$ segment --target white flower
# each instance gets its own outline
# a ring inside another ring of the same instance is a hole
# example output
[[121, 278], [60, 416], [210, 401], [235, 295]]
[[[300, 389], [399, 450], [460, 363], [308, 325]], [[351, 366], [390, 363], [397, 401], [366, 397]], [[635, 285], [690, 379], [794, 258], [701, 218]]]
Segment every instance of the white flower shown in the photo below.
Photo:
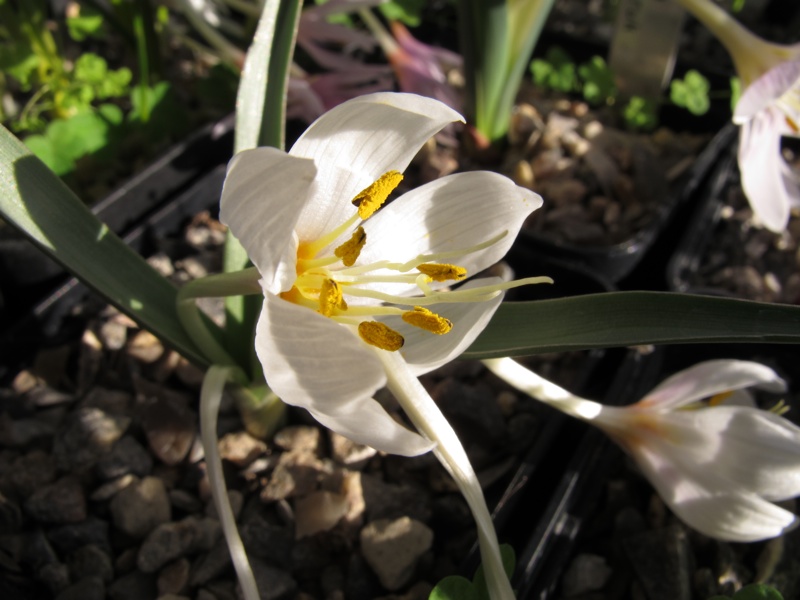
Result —
[[[776, 537], [796, 526], [798, 522], [794, 514], [772, 503], [800, 495], [800, 428], [775, 413], [743, 405], [728, 405], [724, 402], [726, 394], [752, 386], [783, 392], [786, 384], [770, 369], [757, 363], [733, 360], [716, 360], [704, 362], [676, 374], [664, 381], [637, 403], [626, 407], [609, 407], [576, 397], [539, 377], [510, 359], [484, 361], [492, 371], [519, 389], [569, 414], [598, 426], [627, 451], [675, 514], [692, 527], [709, 536], [728, 541], [747, 542]], [[700, 403], [704, 398], [712, 398], [708, 404]]]
[[754, 212], [765, 227], [775, 232], [783, 232], [788, 222], [791, 208], [800, 206], [800, 184], [782, 157], [780, 145], [782, 135], [798, 135], [800, 119], [800, 44], [786, 46], [767, 42], [746, 29], [721, 8], [706, 0], [677, 0], [706, 26], [727, 49], [745, 91], [736, 106], [733, 121], [741, 125], [738, 157], [743, 189]]
[[753, 210], [765, 227], [776, 232], [784, 231], [788, 222], [791, 208], [800, 206], [800, 183], [783, 158], [781, 151], [781, 138], [786, 135], [797, 136], [800, 130], [800, 59], [778, 65], [760, 77], [747, 88], [738, 102], [734, 114], [734, 122], [741, 125], [738, 158], [742, 179], [742, 186]]
[[[511, 589], [502, 572], [496, 539], [476, 477], [456, 436], [416, 377], [456, 357], [476, 338], [500, 303], [503, 289], [548, 278], [505, 283], [495, 280], [480, 280], [449, 292], [441, 288], [496, 263], [507, 251], [526, 217], [542, 204], [539, 196], [492, 172], [471, 172], [443, 178], [411, 191], [380, 209], [419, 148], [442, 127], [462, 117], [440, 102], [410, 94], [381, 93], [355, 98], [322, 115], [299, 139], [288, 154], [268, 147], [242, 152], [231, 161], [222, 194], [221, 218], [243, 245], [260, 274], [264, 300], [256, 332], [256, 349], [268, 384], [285, 402], [306, 408], [319, 422], [351, 439], [391, 453], [411, 456], [433, 449], [460, 486], [478, 522], [485, 565], [497, 597], [510, 597]], [[398, 424], [371, 396], [387, 384], [422, 436]]]

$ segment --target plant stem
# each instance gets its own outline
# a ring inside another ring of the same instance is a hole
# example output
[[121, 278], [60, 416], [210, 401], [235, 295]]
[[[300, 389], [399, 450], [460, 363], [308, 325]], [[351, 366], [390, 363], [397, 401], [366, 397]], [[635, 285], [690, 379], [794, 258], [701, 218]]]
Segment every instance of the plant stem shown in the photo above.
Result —
[[466, 501], [476, 522], [483, 565], [490, 597], [494, 600], [510, 600], [515, 597], [504, 569], [494, 526], [479, 483], [467, 456], [455, 432], [436, 404], [399, 354], [385, 351], [376, 351], [384, 366], [387, 376], [387, 387], [393, 393], [416, 428], [426, 437], [437, 444], [433, 452], [455, 481]]
[[200, 405], [200, 420], [201, 438], [211, 490], [212, 497], [245, 600], [259, 600], [260, 596], [254, 576], [236, 524], [225, 484], [224, 474], [217, 444], [217, 418], [222, 397], [226, 383], [230, 380], [242, 379], [243, 375], [237, 368], [214, 365], [207, 370], [201, 390]]
[[236, 272], [214, 275], [192, 281], [179, 290], [177, 298], [177, 308], [179, 319], [192, 340], [198, 345], [213, 364], [232, 366], [239, 365], [206, 326], [203, 317], [195, 301], [198, 298], [235, 296], [261, 294], [262, 290], [258, 282], [259, 274], [255, 267]]

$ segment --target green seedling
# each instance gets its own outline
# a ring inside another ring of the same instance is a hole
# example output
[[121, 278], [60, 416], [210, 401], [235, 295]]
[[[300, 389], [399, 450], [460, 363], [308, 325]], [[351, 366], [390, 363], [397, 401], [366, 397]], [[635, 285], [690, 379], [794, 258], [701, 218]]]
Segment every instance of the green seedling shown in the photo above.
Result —
[[658, 107], [656, 102], [637, 96], [633, 96], [623, 110], [623, 116], [628, 127], [635, 130], [651, 130], [657, 126], [658, 122]]
[[695, 70], [688, 70], [683, 80], [675, 79], [671, 82], [670, 89], [670, 99], [675, 105], [686, 109], [693, 114], [697, 116], [705, 114], [708, 110], [710, 105], [709, 96], [710, 85], [708, 81], [702, 74]]
[[534, 59], [529, 66], [535, 85], [558, 91], [568, 93], [574, 91], [579, 88], [578, 74], [574, 63], [569, 55], [561, 48], [556, 46], [549, 48], [544, 59]]
[[708, 600], [783, 600], [782, 594], [774, 588], [770, 586], [762, 584], [751, 584], [744, 587], [733, 595], [731, 599], [727, 596], [717, 595]]
[[[472, 581], [462, 576], [448, 576], [441, 580], [434, 588], [429, 596], [429, 600], [490, 600], [482, 564], [476, 571]], [[510, 579], [514, 571], [516, 559], [513, 547], [504, 543], [500, 548], [503, 565], [506, 574]]]
[[599, 56], [594, 56], [587, 62], [582, 64], [578, 69], [578, 73], [582, 82], [582, 92], [585, 99], [592, 104], [598, 105], [606, 103], [610, 104], [613, 103], [618, 91], [615, 84], [613, 74], [604, 59]]

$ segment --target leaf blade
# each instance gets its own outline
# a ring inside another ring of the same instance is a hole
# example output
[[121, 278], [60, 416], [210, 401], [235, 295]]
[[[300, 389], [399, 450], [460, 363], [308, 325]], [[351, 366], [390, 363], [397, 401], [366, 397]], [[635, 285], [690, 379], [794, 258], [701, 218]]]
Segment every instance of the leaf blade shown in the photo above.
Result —
[[662, 292], [612, 292], [552, 300], [503, 303], [488, 326], [462, 357], [467, 358], [484, 358], [635, 345], [720, 342], [777, 343], [800, 343], [800, 307], [761, 303], [737, 299]]

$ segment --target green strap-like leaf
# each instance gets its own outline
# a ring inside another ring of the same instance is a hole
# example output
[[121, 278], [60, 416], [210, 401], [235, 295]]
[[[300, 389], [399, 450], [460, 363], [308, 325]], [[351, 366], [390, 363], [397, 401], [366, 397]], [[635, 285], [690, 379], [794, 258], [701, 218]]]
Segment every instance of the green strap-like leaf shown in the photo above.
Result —
[[[290, 65], [292, 60], [302, 2], [297, 1], [266, 0], [252, 44], [248, 51], [240, 82], [237, 100], [235, 139], [235, 153], [262, 145], [283, 149], [285, 144], [284, 133], [286, 98]], [[226, 300], [226, 332], [228, 349], [241, 360], [246, 360], [253, 365], [254, 374], [259, 369], [251, 341], [260, 307], [259, 299], [252, 297], [231, 297]], [[247, 254], [235, 238], [228, 233], [223, 264], [224, 272], [234, 272], [245, 268], [250, 264]]]
[[502, 304], [486, 329], [462, 356], [466, 358], [481, 358], [528, 355], [537, 353], [646, 344], [664, 344], [714, 342], [753, 342], [800, 343], [800, 307], [716, 297], [660, 292], [614, 292], [551, 300], [524, 302], [511, 302]]
[[151, 331], [187, 358], [200, 365], [208, 365], [207, 360], [186, 334], [179, 322], [176, 309], [177, 289], [148, 265], [146, 261], [129, 247], [93, 215], [66, 185], [5, 128], [0, 127], [0, 216], [19, 229], [48, 254], [126, 314]]

